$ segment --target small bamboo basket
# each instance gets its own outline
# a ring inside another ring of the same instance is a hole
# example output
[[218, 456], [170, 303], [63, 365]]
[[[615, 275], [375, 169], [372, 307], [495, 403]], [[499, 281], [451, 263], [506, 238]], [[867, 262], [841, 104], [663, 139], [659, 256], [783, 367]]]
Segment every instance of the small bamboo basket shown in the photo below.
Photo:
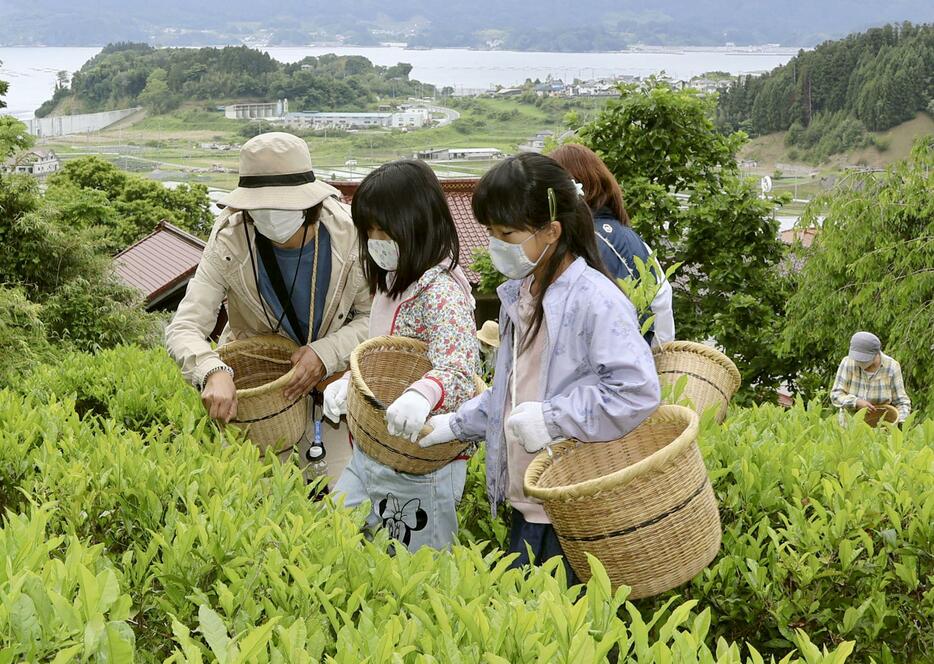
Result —
[[[453, 441], [424, 448], [404, 438], [389, 435], [386, 424], [386, 407], [398, 398], [410, 385], [424, 376], [433, 367], [427, 357], [427, 345], [415, 339], [396, 336], [381, 336], [363, 342], [353, 352], [350, 359], [351, 383], [348, 391], [347, 410], [348, 426], [355, 443], [370, 457], [400, 472], [419, 475], [428, 474], [448, 464], [466, 451], [470, 443]], [[484, 383], [475, 376], [477, 395], [485, 389]], [[430, 433], [430, 428], [425, 426], [420, 437]]]
[[729, 403], [741, 384], [741, 376], [736, 366], [726, 355], [706, 345], [685, 341], [672, 341], [652, 350], [659, 379], [663, 386], [674, 386], [682, 376], [686, 376], [686, 386], [680, 398], [686, 398], [697, 413], [702, 415], [708, 408], [713, 407], [717, 409], [716, 421], [721, 422], [725, 419]]
[[630, 434], [616, 441], [604, 443], [563, 442], [536, 457], [525, 472], [525, 494], [541, 500], [566, 557], [580, 579], [587, 581], [591, 575], [587, 552], [602, 562], [614, 587], [631, 586], [630, 599], [654, 596], [683, 584], [701, 572], [715, 557], [721, 544], [721, 524], [714, 494], [697, 442], [699, 416], [684, 406], [663, 405]]
[[866, 411], [865, 415], [864, 422], [872, 427], [877, 427], [884, 422], [885, 423], [894, 424], [898, 422], [899, 413], [896, 407], [890, 404], [876, 404], [876, 410], [873, 412]]
[[230, 423], [240, 427], [264, 455], [268, 451], [278, 454], [288, 450], [298, 442], [306, 430], [309, 413], [309, 399], [307, 395], [291, 401], [285, 398], [284, 389], [292, 377], [291, 356], [299, 346], [291, 340], [278, 335], [264, 335], [230, 342], [217, 349], [222, 361], [234, 370], [234, 382], [237, 389], [237, 417]]

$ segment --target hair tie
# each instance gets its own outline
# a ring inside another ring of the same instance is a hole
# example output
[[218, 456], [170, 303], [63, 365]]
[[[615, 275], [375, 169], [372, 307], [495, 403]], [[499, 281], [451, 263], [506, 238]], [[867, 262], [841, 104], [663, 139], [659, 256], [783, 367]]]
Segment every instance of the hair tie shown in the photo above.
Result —
[[576, 189], [578, 197], [584, 198], [585, 196], [583, 185], [572, 178], [572, 182]]

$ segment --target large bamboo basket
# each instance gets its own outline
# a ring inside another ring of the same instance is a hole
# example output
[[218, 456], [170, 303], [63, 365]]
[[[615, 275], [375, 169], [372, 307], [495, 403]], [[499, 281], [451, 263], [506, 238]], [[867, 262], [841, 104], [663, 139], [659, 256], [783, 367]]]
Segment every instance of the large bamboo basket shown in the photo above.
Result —
[[683, 376], [687, 377], [686, 386], [681, 396], [687, 399], [698, 414], [703, 414], [709, 407], [715, 407], [717, 411], [717, 421], [721, 422], [725, 419], [730, 400], [741, 384], [741, 376], [735, 365], [726, 355], [706, 345], [685, 341], [672, 341], [653, 349], [656, 368], [661, 384], [673, 386]]
[[[389, 434], [386, 425], [386, 408], [413, 383], [423, 377], [433, 366], [427, 358], [427, 345], [415, 339], [396, 336], [380, 336], [363, 342], [353, 352], [350, 359], [351, 383], [348, 390], [347, 411], [348, 426], [355, 442], [368, 456], [398, 471], [413, 474], [428, 474], [446, 465], [465, 452], [470, 443], [453, 441], [424, 448], [406, 439]], [[486, 387], [479, 378], [474, 377], [478, 393]], [[427, 426], [422, 432], [422, 436], [431, 431]]]
[[298, 347], [293, 341], [278, 335], [265, 335], [230, 342], [217, 349], [221, 359], [234, 370], [234, 381], [237, 388], [237, 418], [230, 423], [239, 426], [264, 454], [269, 450], [279, 454], [294, 446], [300, 440], [306, 429], [309, 411], [309, 397], [303, 396], [291, 401], [286, 399], [283, 392], [292, 376], [291, 356]]
[[872, 427], [878, 427], [882, 422], [893, 424], [897, 423], [899, 415], [897, 408], [890, 404], [876, 404], [876, 408], [875, 412], [866, 411], [864, 419], [865, 423]]
[[692, 579], [712, 561], [721, 546], [721, 526], [715, 497], [697, 442], [699, 415], [684, 406], [664, 405], [623, 439], [606, 443], [564, 442], [537, 456], [525, 472], [525, 493], [540, 500], [557, 534], [566, 558], [582, 581], [591, 578], [587, 552], [602, 562], [614, 587], [630, 585], [632, 599], [663, 593]]

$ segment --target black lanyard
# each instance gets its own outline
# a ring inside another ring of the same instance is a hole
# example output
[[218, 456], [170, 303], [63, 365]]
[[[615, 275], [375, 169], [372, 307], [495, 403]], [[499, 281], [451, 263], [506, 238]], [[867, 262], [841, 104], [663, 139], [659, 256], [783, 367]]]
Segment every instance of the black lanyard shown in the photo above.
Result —
[[[256, 263], [245, 222], [244, 227], [258, 294], [267, 322], [274, 333], [278, 333], [284, 316], [287, 317], [293, 331], [299, 340], [310, 340], [309, 332], [301, 323], [294, 309], [292, 298], [300, 269], [308, 228], [306, 224], [303, 228], [302, 245], [299, 253], [298, 260], [290, 288], [286, 290], [284, 280], [270, 240], [258, 232], [254, 232], [257, 249], [271, 283], [274, 293], [279, 302], [282, 311], [274, 325], [265, 306], [263, 296], [260, 289]], [[313, 327], [314, 321], [309, 319], [309, 327]], [[314, 247], [317, 253], [317, 237]]]

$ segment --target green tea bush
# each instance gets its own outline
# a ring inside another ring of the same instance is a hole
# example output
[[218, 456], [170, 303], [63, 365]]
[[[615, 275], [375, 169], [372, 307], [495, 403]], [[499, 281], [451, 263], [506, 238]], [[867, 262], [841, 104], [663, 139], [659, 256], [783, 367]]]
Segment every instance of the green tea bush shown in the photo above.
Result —
[[[26, 394], [0, 390], [0, 483], [5, 514], [0, 534], [0, 661], [223, 662], [600, 662], [612, 659], [643, 662], [764, 662], [757, 645], [746, 647], [723, 633], [713, 602], [670, 599], [641, 611], [626, 599], [626, 588], [612, 593], [604, 569], [594, 560], [594, 577], [586, 586], [568, 589], [558, 560], [532, 570], [508, 570], [510, 558], [483, 542], [454, 547], [450, 552], [392, 550], [384, 533], [368, 541], [361, 532], [366, 508], [351, 511], [329, 502], [309, 502], [303, 478], [294, 465], [261, 460], [255, 448], [203, 418], [196, 396], [171, 374], [165, 353], [125, 348], [94, 356], [77, 355], [37, 373]], [[837, 639], [825, 649], [812, 643], [803, 630], [791, 629], [780, 661], [843, 663], [854, 644]], [[79, 400], [92, 398], [96, 406], [77, 413]], [[478, 483], [480, 458], [470, 471]]]
[[[679, 593], [713, 610], [712, 633], [750, 642], [777, 653], [791, 646], [797, 629], [805, 630], [817, 643], [832, 644], [844, 639], [855, 640], [859, 661], [900, 662], [934, 662], [934, 420], [909, 423], [905, 431], [889, 428], [876, 430], [855, 419], [846, 430], [814, 404], [806, 409], [801, 403], [788, 413], [774, 406], [735, 410], [722, 427], [709, 427], [702, 433], [702, 447], [719, 502], [724, 531], [722, 552], [713, 564]], [[643, 610], [650, 611], [663, 599], [638, 603]]]

